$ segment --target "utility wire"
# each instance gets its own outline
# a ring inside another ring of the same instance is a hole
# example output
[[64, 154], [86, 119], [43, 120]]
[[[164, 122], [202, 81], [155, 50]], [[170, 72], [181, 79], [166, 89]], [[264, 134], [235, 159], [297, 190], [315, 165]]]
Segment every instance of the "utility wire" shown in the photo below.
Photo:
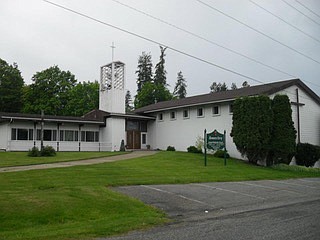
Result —
[[295, 1], [309, 11], [315, 15], [320, 18], [320, 15], [319, 14], [315, 12], [311, 9], [299, 1], [297, 0], [295, 0]]
[[[166, 47], [171, 50], [181, 54], [183, 55], [197, 60], [210, 65], [221, 69], [225, 71], [230, 72], [236, 75], [238, 75], [244, 78], [246, 78], [258, 83], [267, 84], [264, 82], [259, 80], [245, 75], [229, 69], [218, 65], [203, 59], [184, 52], [180, 50], [171, 47], [154, 40], [129, 31], [113, 25], [97, 19], [88, 15], [79, 12], [53, 2], [46, 0], [41, 0], [47, 3], [67, 11], [83, 17], [93, 21], [101, 24], [115, 29], [124, 32], [128, 34], [139, 38], [152, 43]], [[303, 96], [299, 96], [302, 98], [309, 99]], [[291, 94], [291, 93], [285, 90], [282, 91], [287, 92], [287, 93]]]
[[208, 39], [197, 34], [182, 28], [178, 26], [163, 20], [150, 14], [133, 7], [123, 3], [117, 0], [112, 0], [112, 1], [130, 9], [142, 14], [153, 19], [177, 29], [188, 34], [205, 41], [211, 44], [215, 45], [228, 51], [248, 59], [254, 62], [284, 74], [289, 76], [292, 77], [297, 78], [297, 77], [289, 73], [272, 66], [266, 64], [260, 61], [250, 57], [246, 55], [227, 47]]
[[320, 43], [320, 40], [305, 32], [292, 24], [280, 17], [263, 7], [257, 3], [251, 0], [248, 0], [252, 3], [258, 7], [263, 10], [280, 20], [287, 24], [298, 31], [311, 38], [319, 43]]
[[301, 14], [316, 24], [320, 26], [320, 23], [319, 23], [304, 13], [295, 7], [291, 4], [284, 0], [282, 0], [283, 2], [289, 6], [294, 9]]
[[[195, 37], [222, 48], [230, 52], [238, 55], [248, 59], [254, 62], [269, 68], [271, 69], [287, 75], [291, 77], [298, 78], [298, 77], [289, 73], [272, 66], [266, 64], [260, 61], [243, 54], [234, 50], [224, 46], [206, 38], [201, 36], [197, 34], [182, 28], [178, 26], [159, 18], [152, 15], [146, 12], [133, 7], [129, 5], [123, 3], [117, 0], [112, 0], [112, 1], [121, 5], [134, 11], [142, 14], [153, 19], [170, 26], [186, 33]], [[314, 85], [320, 87], [320, 85], [314, 83], [306, 80], [304, 80], [304, 81]]]
[[233, 17], [218, 9], [209, 4], [204, 2], [200, 0], [195, 0], [207, 7], [235, 21], [260, 34], [285, 47], [295, 52], [300, 55], [304, 56], [304, 57], [309, 59], [319, 64], [320, 64], [320, 62], [317, 60], [295, 49], [289, 46], [274, 38], [270, 36], [255, 28], [254, 28], [247, 24]]
[[128, 34], [139, 38], [144, 40], [158, 45], [163, 46], [175, 52], [179, 53], [183, 55], [197, 60], [215, 67], [242, 77], [245, 78], [252, 80], [252, 81], [264, 84], [266, 84], [262, 81], [257, 79], [238, 72], [227, 68], [216, 64], [209, 61], [193, 55], [169, 46], [167, 45], [151, 39], [152, 38], [145, 37], [136, 33], [132, 32], [116, 26], [100, 20], [90, 16], [71, 9], [67, 7], [58, 4], [47, 0], [41, 0], [47, 3], [70, 12], [88, 19], [101, 24], [115, 29]]

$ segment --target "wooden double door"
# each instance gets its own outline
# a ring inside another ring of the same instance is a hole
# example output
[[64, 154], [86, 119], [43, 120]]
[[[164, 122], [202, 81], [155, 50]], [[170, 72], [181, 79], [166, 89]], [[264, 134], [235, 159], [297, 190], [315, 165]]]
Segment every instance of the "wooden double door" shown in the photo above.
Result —
[[127, 149], [141, 149], [141, 133], [140, 131], [130, 130], [131, 131], [127, 131]]

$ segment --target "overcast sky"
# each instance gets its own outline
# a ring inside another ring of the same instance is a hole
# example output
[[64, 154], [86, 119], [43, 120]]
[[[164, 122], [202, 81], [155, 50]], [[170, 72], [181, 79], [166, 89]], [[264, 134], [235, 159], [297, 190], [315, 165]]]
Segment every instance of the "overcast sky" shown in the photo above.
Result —
[[[166, 52], [166, 62], [167, 78], [171, 92], [175, 84], [178, 71], [182, 72], [187, 81], [187, 96], [208, 93], [211, 82], [226, 82], [229, 87], [233, 81], [239, 86], [246, 80], [252, 85], [260, 84], [256, 81], [266, 83], [298, 77], [320, 96], [320, 0], [201, 0], [131, 0], [53, 0], [51, 1], [101, 21], [164, 44], [170, 48]], [[151, 53], [154, 67], [158, 61], [160, 53], [159, 45], [147, 41], [62, 9], [40, 0], [0, 0], [0, 57], [10, 63], [17, 62], [26, 84], [30, 84], [33, 74], [57, 64], [62, 70], [71, 71], [79, 81], [92, 81], [100, 79], [100, 67], [112, 61], [111, 44], [115, 44], [114, 60], [126, 63], [126, 88], [136, 95], [136, 77], [137, 61], [142, 52]], [[269, 38], [221, 14], [226, 14], [269, 36]], [[230, 49], [269, 66], [265, 66], [229, 51], [217, 45]], [[256, 80], [252, 80], [221, 69], [209, 64], [214, 64]], [[172, 48], [211, 63], [205, 63], [172, 50]], [[257, 6], [252, 1], [286, 21], [286, 23]], [[125, 4], [145, 13], [143, 14], [118, 3]], [[164, 21], [177, 27], [170, 26], [160, 21]], [[176, 27], [186, 30], [179, 31]]]

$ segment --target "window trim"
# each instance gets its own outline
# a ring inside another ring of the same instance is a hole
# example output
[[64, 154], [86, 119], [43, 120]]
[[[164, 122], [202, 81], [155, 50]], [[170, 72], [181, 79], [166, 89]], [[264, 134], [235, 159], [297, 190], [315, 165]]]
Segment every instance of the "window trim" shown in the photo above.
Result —
[[[172, 121], [177, 119], [177, 115], [176, 117], [177, 113], [176, 111], [170, 111], [170, 120], [172, 120]], [[173, 117], [173, 115], [174, 115], [174, 116]]]
[[[205, 117], [204, 108], [205, 107], [198, 107], [197, 110], [197, 117], [200, 118], [204, 118]], [[201, 108], [202, 114], [203, 115], [199, 115], [199, 111]]]
[[[183, 114], [183, 119], [190, 119], [190, 110], [188, 109], [183, 109], [182, 115]], [[187, 116], [186, 117], [184, 113], [187, 112]]]
[[[213, 106], [212, 107], [212, 116], [220, 116], [221, 114], [221, 109], [220, 105], [215, 105]], [[214, 110], [217, 106], [218, 110], [218, 113], [214, 113]]]

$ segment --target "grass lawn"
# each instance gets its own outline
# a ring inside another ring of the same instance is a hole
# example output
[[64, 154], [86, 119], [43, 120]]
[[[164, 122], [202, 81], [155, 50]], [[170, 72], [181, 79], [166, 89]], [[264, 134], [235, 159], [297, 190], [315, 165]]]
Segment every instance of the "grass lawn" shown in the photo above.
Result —
[[123, 185], [203, 182], [218, 181], [231, 181], [269, 179], [282, 179], [300, 177], [320, 177], [320, 171], [293, 171], [286, 169], [276, 169], [254, 166], [238, 160], [228, 160], [228, 165], [223, 167], [223, 160], [208, 156], [208, 167], [203, 167], [203, 155], [177, 152], [161, 152], [155, 155], [142, 158], [88, 166], [6, 173], [0, 173], [0, 239], [10, 240], [15, 239], [87, 239], [112, 235], [126, 232], [133, 229], [139, 229], [163, 223], [168, 221], [163, 213], [138, 201], [114, 192], [108, 187]]
[[122, 154], [125, 154], [125, 152], [57, 152], [57, 155], [53, 157], [27, 157], [28, 153], [26, 152], [0, 152], [0, 167], [15, 166], [25, 165], [40, 164], [48, 163], [61, 162], [80, 160], [110, 156]]

